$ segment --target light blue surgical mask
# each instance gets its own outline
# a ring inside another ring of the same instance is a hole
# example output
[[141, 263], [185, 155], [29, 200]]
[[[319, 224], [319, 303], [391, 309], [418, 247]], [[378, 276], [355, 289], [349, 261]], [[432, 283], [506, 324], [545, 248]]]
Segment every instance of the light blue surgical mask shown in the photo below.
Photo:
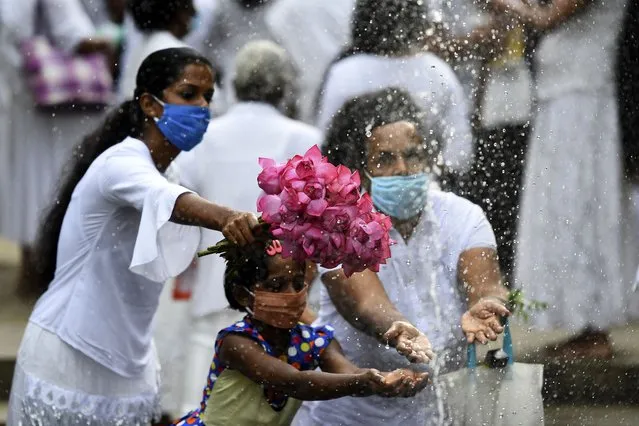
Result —
[[182, 151], [189, 151], [201, 142], [206, 131], [211, 117], [209, 108], [197, 106], [189, 105], [168, 104], [158, 99], [154, 96], [155, 100], [162, 105], [164, 109], [162, 117], [158, 118], [154, 118], [157, 126], [162, 133], [171, 143]]
[[426, 207], [430, 177], [427, 173], [421, 173], [405, 176], [394, 176], [372, 177], [366, 173], [371, 183], [371, 196], [373, 203], [378, 210], [394, 218], [405, 220], [417, 215]]

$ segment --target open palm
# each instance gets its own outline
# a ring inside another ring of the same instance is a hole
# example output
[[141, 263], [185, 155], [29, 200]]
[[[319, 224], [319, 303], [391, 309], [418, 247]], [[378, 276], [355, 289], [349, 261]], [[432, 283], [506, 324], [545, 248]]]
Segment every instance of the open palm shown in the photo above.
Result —
[[499, 318], [510, 315], [510, 313], [506, 307], [498, 301], [487, 299], [481, 299], [463, 314], [461, 321], [462, 329], [466, 336], [469, 344], [478, 341], [483, 344], [491, 340], [493, 341], [497, 339], [497, 335], [503, 332], [503, 327]]

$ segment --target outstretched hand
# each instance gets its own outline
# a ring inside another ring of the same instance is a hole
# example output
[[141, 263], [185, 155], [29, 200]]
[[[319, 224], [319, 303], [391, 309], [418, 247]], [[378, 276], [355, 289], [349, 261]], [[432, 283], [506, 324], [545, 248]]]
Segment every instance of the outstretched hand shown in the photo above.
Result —
[[380, 372], [374, 369], [366, 369], [360, 373], [362, 388], [359, 396], [377, 395], [385, 397], [412, 397], [425, 388], [429, 382], [429, 377], [428, 373], [417, 373], [407, 369], [400, 369], [389, 372]]
[[406, 357], [410, 362], [417, 363], [429, 363], [435, 356], [431, 343], [425, 335], [410, 323], [402, 321], [395, 321], [384, 335], [384, 339], [391, 345], [396, 348], [397, 352]]
[[477, 341], [485, 345], [489, 341], [496, 341], [498, 334], [502, 333], [504, 329], [500, 322], [501, 317], [510, 316], [510, 312], [503, 304], [496, 300], [488, 299], [484, 298], [475, 303], [469, 310], [464, 313], [461, 319], [461, 323], [462, 329], [466, 336], [469, 344]]

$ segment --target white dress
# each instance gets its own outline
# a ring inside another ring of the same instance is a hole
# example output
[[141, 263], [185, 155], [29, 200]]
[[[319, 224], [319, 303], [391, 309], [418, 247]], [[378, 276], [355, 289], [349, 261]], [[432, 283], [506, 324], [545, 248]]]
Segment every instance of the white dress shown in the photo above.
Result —
[[[195, 191], [205, 198], [241, 211], [251, 211], [256, 213], [256, 201], [262, 191], [257, 184], [257, 177], [261, 170], [257, 160], [261, 157], [270, 158], [282, 163], [296, 154], [304, 154], [311, 146], [321, 144], [321, 133], [313, 127], [286, 117], [270, 104], [254, 102], [241, 102], [236, 104], [223, 116], [212, 120], [202, 143], [191, 151], [181, 153], [176, 162], [181, 184]], [[229, 310], [223, 287], [225, 264], [221, 257], [210, 255], [197, 260], [191, 307], [191, 313], [194, 318], [193, 325], [189, 328], [190, 340], [185, 377], [183, 411], [187, 412], [198, 406], [210, 364], [216, 336], [219, 331], [242, 317], [243, 313]], [[204, 229], [202, 233], [201, 250], [223, 239], [222, 233]]]
[[166, 180], [157, 169], [146, 145], [137, 139], [128, 138], [103, 153], [94, 161], [76, 188], [65, 216], [60, 236], [55, 277], [33, 311], [19, 351], [10, 400], [8, 424], [85, 425], [93, 426], [146, 425], [159, 412], [158, 389], [158, 365], [152, 341], [152, 322], [165, 281], [185, 269], [192, 260], [200, 238], [200, 228], [178, 225], [169, 221], [177, 198], [189, 190]]
[[393, 86], [407, 90], [424, 110], [426, 128], [432, 131], [442, 146], [443, 159], [454, 170], [460, 172], [468, 170], [471, 162], [473, 145], [469, 112], [469, 102], [459, 81], [451, 67], [430, 52], [407, 57], [387, 57], [368, 54], [357, 54], [334, 63], [328, 71], [322, 94], [317, 124], [322, 131], [327, 129], [334, 115], [344, 103], [356, 96]]
[[324, 76], [325, 71], [333, 59], [347, 46], [350, 39], [350, 22], [355, 0], [277, 0], [267, 13], [266, 20], [270, 30], [280, 45], [286, 49], [296, 65], [299, 72], [300, 98], [300, 118], [307, 123], [315, 123], [315, 109], [316, 97]]
[[[430, 190], [428, 207], [407, 244], [393, 228], [390, 236], [398, 243], [391, 247], [392, 256], [387, 265], [383, 265], [378, 275], [391, 301], [404, 316], [428, 336], [438, 357], [430, 368], [435, 384], [412, 398], [384, 398], [375, 396], [363, 398], [346, 397], [330, 401], [316, 401], [304, 403], [293, 424], [297, 426], [335, 425], [362, 426], [416, 426], [448, 424], [451, 415], [440, 395], [437, 384], [437, 375], [458, 369], [465, 360], [466, 345], [460, 322], [461, 316], [466, 309], [465, 296], [458, 282], [458, 264], [460, 255], [469, 249], [482, 247], [495, 249], [496, 243], [492, 229], [481, 209], [467, 200], [450, 193]], [[375, 339], [353, 328], [337, 311], [323, 285], [319, 315], [315, 325], [326, 324], [335, 327], [335, 337], [340, 343], [347, 358], [360, 367], [389, 371], [396, 368], [424, 368], [410, 363], [392, 348], [386, 347]]]
[[17, 49], [19, 42], [37, 34], [45, 34], [60, 48], [70, 52], [79, 41], [92, 35], [95, 29], [79, 0], [40, 0], [41, 8], [37, 9], [35, 0], [14, 1], [0, 0], [0, 18], [9, 38], [3, 58], [6, 67], [5, 84], [12, 89], [10, 96], [11, 109], [8, 113], [10, 118], [8, 146], [4, 146], [10, 179], [4, 187], [5, 194], [0, 212], [0, 234], [9, 239], [27, 244], [34, 240], [42, 213], [50, 204], [58, 180], [65, 164], [69, 160], [72, 149], [83, 137], [97, 126], [103, 115], [102, 110], [78, 108], [73, 111], [52, 113], [35, 110], [30, 91], [26, 86], [22, 68], [22, 59]]
[[596, 2], [544, 37], [536, 49], [536, 62], [539, 104], [529, 148], [520, 220], [516, 272], [516, 279], [526, 297], [550, 303], [547, 310], [534, 316], [538, 325], [550, 328], [561, 327], [577, 331], [587, 325], [603, 328], [625, 322], [632, 281], [626, 273], [626, 251], [630, 246], [624, 235], [624, 206], [622, 202], [620, 139], [614, 76], [616, 42], [624, 10], [625, 0], [613, 0], [605, 2]]

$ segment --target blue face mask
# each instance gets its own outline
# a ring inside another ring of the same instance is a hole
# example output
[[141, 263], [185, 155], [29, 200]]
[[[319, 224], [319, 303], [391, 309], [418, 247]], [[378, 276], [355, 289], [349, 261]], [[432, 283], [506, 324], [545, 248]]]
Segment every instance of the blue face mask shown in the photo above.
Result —
[[161, 118], [154, 118], [157, 126], [162, 133], [171, 143], [182, 151], [189, 151], [201, 142], [206, 131], [211, 117], [209, 108], [197, 106], [187, 105], [167, 104], [154, 97], [164, 108], [163, 114]]
[[201, 21], [201, 18], [198, 12], [191, 17], [189, 24], [189, 30], [188, 28], [189, 33], [191, 33], [199, 29]]
[[423, 210], [426, 205], [430, 178], [428, 174], [423, 173], [406, 176], [395, 176], [373, 177], [367, 174], [371, 184], [371, 195], [373, 203], [378, 210], [396, 219], [405, 220], [417, 215]]

